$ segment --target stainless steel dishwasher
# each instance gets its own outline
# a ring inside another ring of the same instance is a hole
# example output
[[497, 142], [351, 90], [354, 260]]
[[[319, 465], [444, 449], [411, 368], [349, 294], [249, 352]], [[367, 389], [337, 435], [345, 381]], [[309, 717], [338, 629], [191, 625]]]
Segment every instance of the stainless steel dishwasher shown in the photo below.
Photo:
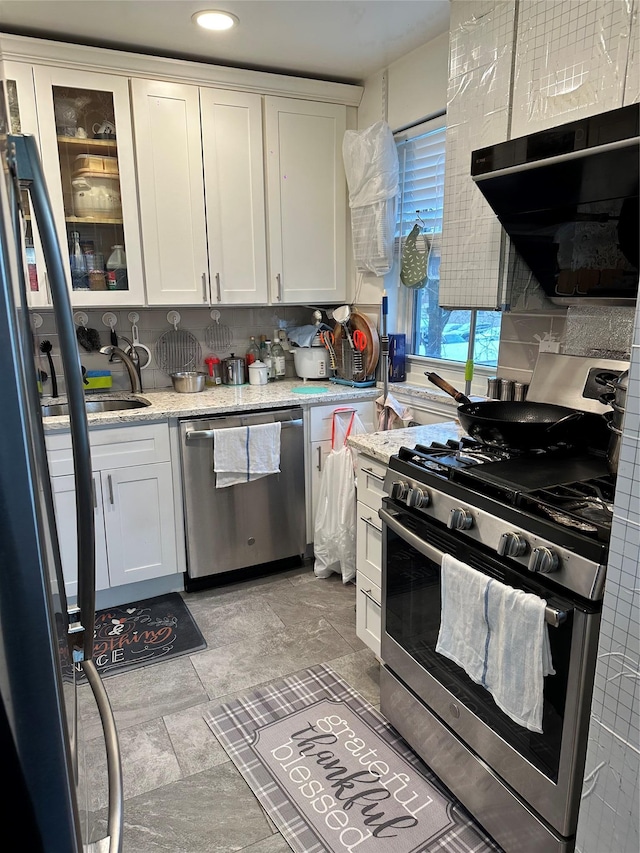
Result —
[[[294, 408], [180, 421], [180, 439], [187, 556], [187, 590], [202, 586], [202, 580], [219, 574], [304, 554], [306, 544], [303, 423], [302, 408]], [[213, 450], [216, 432], [224, 429], [276, 422], [281, 421], [281, 444], [280, 473], [263, 477], [257, 480], [224, 488], [216, 488], [216, 476], [213, 469]]]

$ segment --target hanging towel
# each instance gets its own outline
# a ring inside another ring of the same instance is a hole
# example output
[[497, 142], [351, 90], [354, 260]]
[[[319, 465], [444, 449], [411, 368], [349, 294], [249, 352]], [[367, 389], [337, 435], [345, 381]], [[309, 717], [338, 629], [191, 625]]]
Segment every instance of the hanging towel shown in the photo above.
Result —
[[548, 631], [545, 619], [546, 601], [538, 596], [517, 590], [479, 572], [449, 555], [445, 555], [442, 562], [441, 579], [441, 622], [436, 650], [462, 667], [472, 680], [488, 690], [499, 708], [514, 721], [532, 731], [542, 733], [544, 676], [555, 674], [552, 663]]
[[405, 421], [410, 421], [413, 417], [413, 411], [399, 403], [389, 392], [386, 397], [382, 395], [375, 401], [379, 430], [401, 428], [405, 426]]
[[216, 475], [216, 489], [253, 481], [280, 471], [280, 449], [281, 423], [279, 422], [216, 430], [214, 441], [214, 471]]

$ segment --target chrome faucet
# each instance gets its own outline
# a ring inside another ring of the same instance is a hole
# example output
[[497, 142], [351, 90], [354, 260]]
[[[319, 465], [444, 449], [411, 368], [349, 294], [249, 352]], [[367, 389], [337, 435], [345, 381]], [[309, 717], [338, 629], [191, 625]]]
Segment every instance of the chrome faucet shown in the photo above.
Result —
[[131, 384], [131, 393], [140, 393], [142, 390], [139, 357], [137, 352], [131, 341], [121, 334], [120, 337], [128, 344], [126, 351], [115, 345], [108, 345], [101, 348], [100, 353], [111, 356], [116, 355], [121, 358], [128, 372]]

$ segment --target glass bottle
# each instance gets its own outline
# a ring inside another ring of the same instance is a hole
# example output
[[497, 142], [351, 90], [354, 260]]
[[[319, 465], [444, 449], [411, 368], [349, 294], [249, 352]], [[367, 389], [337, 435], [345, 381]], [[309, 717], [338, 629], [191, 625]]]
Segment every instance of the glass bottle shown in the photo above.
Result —
[[254, 336], [251, 336], [249, 345], [246, 352], [246, 361], [247, 367], [251, 364], [260, 359], [260, 350], [257, 344]]
[[86, 259], [80, 244], [80, 233], [74, 230], [71, 234], [70, 262], [72, 285], [72, 289], [87, 289], [89, 286]]
[[280, 380], [285, 378], [285, 355], [284, 350], [280, 342], [277, 330], [274, 333], [274, 339], [271, 348], [272, 370], [273, 368], [273, 379]]
[[261, 342], [260, 353], [260, 358], [267, 367], [268, 375], [268, 381], [271, 381], [275, 379], [274, 366], [271, 351], [271, 340], [266, 339]]
[[107, 289], [112, 290], [128, 290], [126, 254], [125, 256], [124, 245], [114, 245], [106, 264], [107, 270]]

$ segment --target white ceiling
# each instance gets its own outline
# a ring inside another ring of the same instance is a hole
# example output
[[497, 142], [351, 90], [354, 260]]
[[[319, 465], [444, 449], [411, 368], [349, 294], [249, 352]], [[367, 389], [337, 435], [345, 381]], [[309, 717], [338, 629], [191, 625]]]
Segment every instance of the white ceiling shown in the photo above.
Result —
[[[449, 0], [284, 0], [121, 0], [0, 0], [0, 30], [56, 39], [207, 61], [212, 63], [275, 71], [344, 82], [361, 83], [369, 76], [410, 51], [449, 30]], [[240, 26], [229, 32], [217, 34], [208, 33], [191, 23], [191, 14], [202, 9], [225, 9], [240, 18]]]

